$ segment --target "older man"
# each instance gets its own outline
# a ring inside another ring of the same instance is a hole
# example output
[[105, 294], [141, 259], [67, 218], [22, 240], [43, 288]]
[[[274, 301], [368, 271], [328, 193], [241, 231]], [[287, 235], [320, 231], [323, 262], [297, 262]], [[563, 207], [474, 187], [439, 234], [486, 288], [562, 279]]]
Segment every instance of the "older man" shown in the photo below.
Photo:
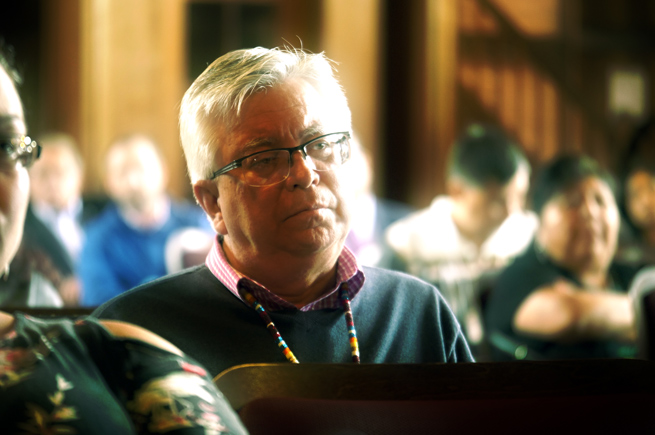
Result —
[[183, 99], [180, 120], [182, 141], [195, 195], [219, 235], [205, 264], [139, 287], [107, 303], [94, 313], [99, 317], [135, 321], [167, 338], [207, 366], [215, 374], [237, 364], [288, 361], [297, 362], [453, 362], [473, 359], [457, 322], [436, 288], [419, 280], [393, 272], [372, 268], [359, 268], [353, 255], [343, 245], [349, 229], [349, 215], [343, 180], [350, 151], [351, 114], [344, 94], [334, 75], [330, 62], [321, 54], [260, 48], [231, 52], [216, 60], [192, 85]]

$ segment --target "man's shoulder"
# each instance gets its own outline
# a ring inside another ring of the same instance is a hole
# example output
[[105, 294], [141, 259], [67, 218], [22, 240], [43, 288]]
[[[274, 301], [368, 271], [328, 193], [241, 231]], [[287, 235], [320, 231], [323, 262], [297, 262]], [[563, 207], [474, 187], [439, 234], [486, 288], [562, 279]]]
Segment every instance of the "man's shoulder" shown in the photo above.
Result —
[[[404, 337], [410, 341], [412, 336], [417, 340], [443, 340], [450, 356], [459, 342], [462, 347], [461, 353], [456, 359], [464, 361], [470, 361], [471, 357], [464, 340], [458, 323], [448, 305], [436, 287], [418, 278], [399, 272], [376, 268], [365, 267], [364, 272], [366, 276], [365, 286], [361, 293], [361, 299], [355, 303], [359, 306], [358, 315], [366, 311], [381, 315], [402, 329], [416, 327], [418, 332]], [[450, 360], [450, 357], [445, 357], [443, 361]]]
[[499, 277], [511, 277], [511, 279], [515, 279], [517, 274], [532, 273], [538, 270], [551, 269], [552, 267], [550, 262], [540, 259], [537, 253], [538, 248], [534, 245], [537, 243], [533, 240], [526, 249], [514, 257], [503, 269], [499, 276]]
[[85, 224], [85, 231], [87, 234], [97, 232], [102, 232], [113, 229], [119, 226], [125, 226], [125, 224], [121, 217], [117, 207], [113, 204], [106, 206], [101, 212], [87, 222]]
[[450, 215], [452, 208], [452, 200], [447, 196], [436, 196], [429, 206], [425, 208], [417, 210], [413, 210], [404, 217], [396, 221], [395, 226], [405, 226], [413, 228], [417, 231], [421, 231], [423, 226], [427, 225], [434, 226], [434, 219], [450, 219]]
[[495, 281], [493, 292], [503, 305], [505, 299], [524, 297], [535, 289], [547, 283], [552, 282], [562, 276], [562, 271], [542, 253], [538, 253], [538, 249], [534, 242], [529, 245], [527, 249], [516, 257], [504, 268]]
[[132, 309], [143, 309], [143, 304], [160, 303], [167, 303], [180, 300], [183, 296], [186, 303], [191, 303], [195, 296], [202, 293], [208, 288], [214, 289], [220, 284], [205, 265], [199, 265], [181, 271], [174, 274], [168, 275], [140, 285], [113, 298], [96, 309], [93, 314], [96, 317], [102, 317], [108, 313]]
[[511, 214], [491, 236], [487, 240], [483, 245], [482, 256], [489, 256], [504, 259], [510, 259], [526, 251], [535, 236], [538, 226], [538, 217], [532, 211], [524, 211]]
[[34, 211], [32, 205], [30, 204], [27, 210], [24, 222], [24, 230], [23, 243], [39, 245], [43, 243], [43, 238], [48, 236], [48, 239], [55, 237], [54, 234], [46, 222], [42, 221]]
[[100, 195], [84, 195], [81, 199], [82, 208], [80, 218], [80, 222], [84, 225], [87, 223], [92, 221], [101, 215], [106, 209], [111, 208], [114, 204], [112, 200], [107, 196], [102, 194]]
[[169, 219], [169, 224], [179, 228], [190, 227], [196, 227], [209, 232], [214, 232], [204, 212], [200, 206], [185, 200], [176, 200], [171, 202], [171, 211]]
[[446, 196], [439, 196], [434, 199], [429, 207], [419, 210], [392, 224], [386, 232], [386, 240], [389, 245], [404, 261], [409, 262], [419, 261], [434, 262], [449, 258], [459, 253], [461, 249], [461, 237], [452, 219], [451, 213], [452, 209], [452, 200]]
[[415, 276], [403, 272], [374, 267], [362, 266], [366, 279], [364, 284], [366, 289], [370, 289], [380, 296], [385, 297], [383, 294], [389, 292], [396, 295], [410, 291], [416, 294], [420, 294], [431, 295], [438, 294], [438, 289], [433, 285]]
[[198, 205], [185, 200], [171, 200], [171, 216], [176, 218], [185, 219], [191, 218], [192, 219], [196, 219], [199, 217], [204, 216], [204, 212]]
[[34, 211], [32, 204], [30, 202], [27, 209], [24, 223], [26, 228], [29, 226], [34, 225], [44, 225], [43, 223], [38, 217]]
[[523, 210], [521, 211], [510, 214], [503, 223], [500, 228], [510, 232], [520, 231], [528, 234], [531, 236], [536, 230], [539, 224], [539, 218], [532, 210]]

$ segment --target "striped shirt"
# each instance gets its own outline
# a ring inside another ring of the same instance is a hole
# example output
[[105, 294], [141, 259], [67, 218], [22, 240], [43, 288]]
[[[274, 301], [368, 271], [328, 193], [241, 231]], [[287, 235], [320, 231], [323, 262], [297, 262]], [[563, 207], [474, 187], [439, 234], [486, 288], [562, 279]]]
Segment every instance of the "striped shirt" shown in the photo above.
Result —
[[[216, 237], [213, 246], [206, 259], [205, 263], [214, 276], [238, 298], [248, 305], [242, 294], [243, 289], [249, 291], [266, 310], [273, 311], [287, 309], [298, 309], [296, 306], [279, 297], [260, 284], [236, 271], [228, 262], [223, 251], [220, 237]], [[337, 277], [335, 287], [322, 297], [300, 308], [301, 312], [331, 308], [337, 309], [343, 307], [340, 299], [338, 290], [343, 283], [348, 283], [348, 294], [351, 302], [359, 292], [364, 284], [365, 278], [363, 271], [359, 268], [356, 258], [345, 246], [337, 261]]]

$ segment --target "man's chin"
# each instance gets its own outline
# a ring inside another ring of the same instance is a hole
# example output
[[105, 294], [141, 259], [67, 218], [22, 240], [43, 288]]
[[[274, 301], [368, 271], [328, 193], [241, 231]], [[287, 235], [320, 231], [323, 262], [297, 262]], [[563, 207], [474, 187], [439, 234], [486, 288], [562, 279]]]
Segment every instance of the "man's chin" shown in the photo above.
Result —
[[291, 250], [297, 254], [310, 256], [313, 255], [323, 254], [331, 250], [336, 251], [337, 257], [343, 248], [345, 237], [337, 237], [334, 231], [321, 227], [315, 227], [295, 233], [289, 240]]

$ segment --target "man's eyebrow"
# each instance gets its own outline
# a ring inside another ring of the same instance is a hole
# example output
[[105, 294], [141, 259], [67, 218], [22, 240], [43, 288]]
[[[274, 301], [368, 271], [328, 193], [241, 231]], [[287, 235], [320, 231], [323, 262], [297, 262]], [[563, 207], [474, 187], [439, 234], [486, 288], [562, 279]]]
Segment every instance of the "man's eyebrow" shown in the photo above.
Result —
[[[259, 148], [273, 145], [276, 141], [275, 139], [268, 137], [261, 137], [259, 138], [255, 138], [249, 141], [242, 147], [242, 151], [243, 155], [248, 155], [254, 152]], [[324, 129], [321, 125], [317, 123], [301, 131], [299, 136], [300, 141], [310, 140], [310, 137], [313, 136], [319, 135], [324, 133]]]
[[261, 138], [256, 138], [249, 141], [242, 147], [241, 151], [245, 156], [257, 151], [254, 151], [258, 148], [274, 143], [273, 139], [266, 137], [259, 137]]
[[306, 140], [311, 136], [315, 136], [326, 133], [323, 127], [323, 126], [317, 123], [307, 128], [301, 132], [300, 136], [301, 140]]

